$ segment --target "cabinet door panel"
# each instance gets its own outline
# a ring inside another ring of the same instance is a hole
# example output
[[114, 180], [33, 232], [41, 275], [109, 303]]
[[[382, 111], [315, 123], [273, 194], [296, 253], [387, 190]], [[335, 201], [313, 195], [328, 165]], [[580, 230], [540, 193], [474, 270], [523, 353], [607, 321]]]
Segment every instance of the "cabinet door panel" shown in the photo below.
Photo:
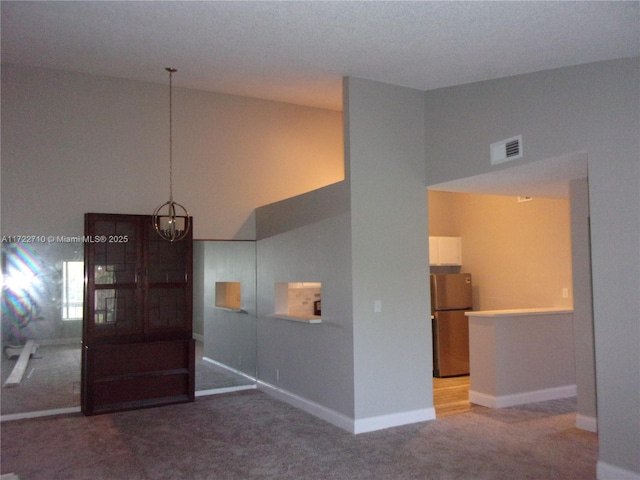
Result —
[[102, 383], [95, 383], [94, 388], [94, 399], [98, 413], [138, 408], [142, 406], [153, 406], [167, 403], [165, 399], [170, 398], [174, 404], [176, 400], [186, 400], [185, 391], [187, 391], [189, 379], [187, 373], [158, 376], [148, 376], [135, 378], [129, 377]]
[[142, 260], [140, 256], [141, 237], [142, 231], [135, 216], [94, 214], [86, 218], [85, 233], [91, 241], [85, 244], [85, 273], [86, 283], [84, 329], [83, 339], [89, 342], [93, 339], [114, 336], [141, 334], [143, 327], [142, 291], [139, 287], [140, 275], [142, 268]]
[[189, 327], [189, 323], [191, 318], [190, 309], [187, 307], [188, 299], [185, 294], [185, 288], [179, 286], [172, 288], [150, 288], [148, 292], [148, 304], [149, 310], [148, 319], [149, 323], [148, 327], [150, 331], [172, 329], [183, 330]]
[[439, 242], [439, 263], [445, 265], [462, 265], [461, 252], [461, 239], [458, 237], [440, 237]]
[[172, 371], [182, 369], [188, 360], [190, 354], [188, 342], [182, 341], [165, 342], [151, 342], [137, 345], [133, 349], [130, 344], [104, 345], [94, 347], [94, 355], [92, 359], [92, 368], [99, 376], [107, 378], [128, 375], [132, 376], [157, 371]]
[[102, 288], [94, 290], [93, 316], [91, 319], [93, 323], [93, 335], [102, 337], [111, 335], [116, 336], [126, 334], [134, 334], [142, 331], [142, 324], [139, 320], [139, 305], [137, 301], [137, 288], [130, 288], [106, 289]]
[[187, 260], [190, 258], [191, 242], [182, 241], [171, 243], [161, 239], [156, 233], [151, 224], [148, 228], [148, 238], [149, 238], [147, 251], [148, 279], [149, 284], [164, 283], [162, 284], [175, 283], [186, 284], [190, 273], [191, 262]]
[[439, 266], [458, 266], [462, 265], [461, 237], [449, 237], [429, 236], [429, 255], [430, 265]]
[[85, 218], [85, 234], [92, 241], [85, 243], [85, 319], [83, 332], [81, 405], [83, 413], [90, 415], [194, 400], [195, 346], [192, 336], [192, 236], [173, 244], [164, 241], [154, 231], [151, 215], [87, 214]]
[[139, 250], [138, 251], [140, 233], [136, 223], [128, 219], [112, 220], [98, 220], [93, 224], [90, 238], [94, 240], [92, 244], [93, 267], [93, 278], [96, 285], [107, 284], [135, 284], [140, 267]]

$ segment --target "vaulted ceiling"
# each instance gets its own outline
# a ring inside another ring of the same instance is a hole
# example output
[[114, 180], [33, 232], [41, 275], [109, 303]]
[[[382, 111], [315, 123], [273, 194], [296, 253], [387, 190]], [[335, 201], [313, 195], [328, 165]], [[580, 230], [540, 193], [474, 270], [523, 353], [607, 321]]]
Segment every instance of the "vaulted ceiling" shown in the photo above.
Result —
[[[166, 66], [177, 68], [173, 85], [338, 110], [342, 109], [342, 76], [354, 76], [424, 90], [439, 88], [596, 61], [640, 55], [640, 1], [330, 1], [1, 1], [1, 62], [52, 68], [167, 84]], [[527, 195], [566, 196], [568, 179], [586, 176], [586, 156], [574, 155], [438, 186], [444, 190]]]
[[166, 67], [178, 68], [173, 85], [341, 110], [341, 78], [348, 75], [424, 90], [614, 58], [629, 57], [640, 54], [639, 2], [571, 1], [469, 1], [342, 1], [1, 1], [1, 62], [45, 67], [161, 83], [167, 82]]

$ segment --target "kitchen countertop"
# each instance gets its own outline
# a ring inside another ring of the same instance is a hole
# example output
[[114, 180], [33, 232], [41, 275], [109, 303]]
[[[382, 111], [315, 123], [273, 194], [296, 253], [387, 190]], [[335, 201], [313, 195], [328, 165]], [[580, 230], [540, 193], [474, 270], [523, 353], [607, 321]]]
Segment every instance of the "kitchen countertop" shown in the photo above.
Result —
[[471, 311], [465, 312], [465, 315], [469, 317], [473, 316], [476, 317], [502, 317], [525, 316], [540, 315], [573, 313], [573, 309], [566, 309], [555, 307], [548, 307], [544, 308], [534, 308], [512, 309], [497, 310], [475, 311]]

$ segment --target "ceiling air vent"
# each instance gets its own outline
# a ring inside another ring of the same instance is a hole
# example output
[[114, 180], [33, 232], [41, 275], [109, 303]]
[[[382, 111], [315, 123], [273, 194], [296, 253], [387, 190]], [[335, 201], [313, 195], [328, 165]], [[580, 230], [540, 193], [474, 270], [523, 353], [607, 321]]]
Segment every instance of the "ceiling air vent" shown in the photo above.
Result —
[[522, 134], [490, 145], [490, 153], [491, 165], [494, 165], [522, 157]]

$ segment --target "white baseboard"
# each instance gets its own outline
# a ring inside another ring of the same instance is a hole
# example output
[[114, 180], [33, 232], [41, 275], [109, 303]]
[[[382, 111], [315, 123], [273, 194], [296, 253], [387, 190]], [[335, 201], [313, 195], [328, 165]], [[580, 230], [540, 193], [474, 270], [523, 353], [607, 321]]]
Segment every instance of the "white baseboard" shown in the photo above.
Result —
[[258, 380], [258, 389], [280, 400], [326, 421], [338, 427], [355, 434], [365, 433], [397, 426], [432, 420], [436, 418], [434, 408], [428, 408], [405, 412], [403, 412], [357, 420], [351, 418], [317, 403], [265, 382]]
[[576, 396], [576, 385], [566, 385], [568, 386], [557, 387], [546, 389], [501, 396], [494, 396], [471, 390], [469, 392], [469, 399], [471, 403], [491, 408], [502, 408], [531, 403], [558, 399]]
[[354, 423], [353, 419], [326, 407], [273, 385], [260, 380], [257, 380], [258, 389], [288, 404], [300, 409], [349, 432], [354, 433]]
[[597, 433], [597, 418], [589, 416], [578, 414], [576, 416], [576, 427], [587, 431]]
[[597, 480], [640, 480], [640, 473], [632, 472], [606, 463], [598, 460], [597, 467]]
[[63, 408], [23, 413], [0, 415], [0, 422], [34, 418], [57, 415], [75, 413], [81, 413], [81, 407], [70, 407], [66, 408]]
[[256, 378], [246, 373], [229, 366], [225, 364], [205, 356], [203, 356], [202, 359], [204, 361], [215, 365], [227, 371], [236, 375], [241, 376], [252, 382], [256, 382]]
[[404, 425], [433, 420], [435, 420], [436, 416], [435, 407], [421, 409], [379, 416], [356, 420], [354, 428], [354, 433], [356, 434], [369, 432]]
[[252, 385], [248, 385], [228, 387], [216, 388], [215, 389], [199, 390], [195, 391], [195, 397], [200, 397], [204, 396], [221, 394], [241, 391], [248, 390], [255, 390], [257, 385], [253, 384]]

